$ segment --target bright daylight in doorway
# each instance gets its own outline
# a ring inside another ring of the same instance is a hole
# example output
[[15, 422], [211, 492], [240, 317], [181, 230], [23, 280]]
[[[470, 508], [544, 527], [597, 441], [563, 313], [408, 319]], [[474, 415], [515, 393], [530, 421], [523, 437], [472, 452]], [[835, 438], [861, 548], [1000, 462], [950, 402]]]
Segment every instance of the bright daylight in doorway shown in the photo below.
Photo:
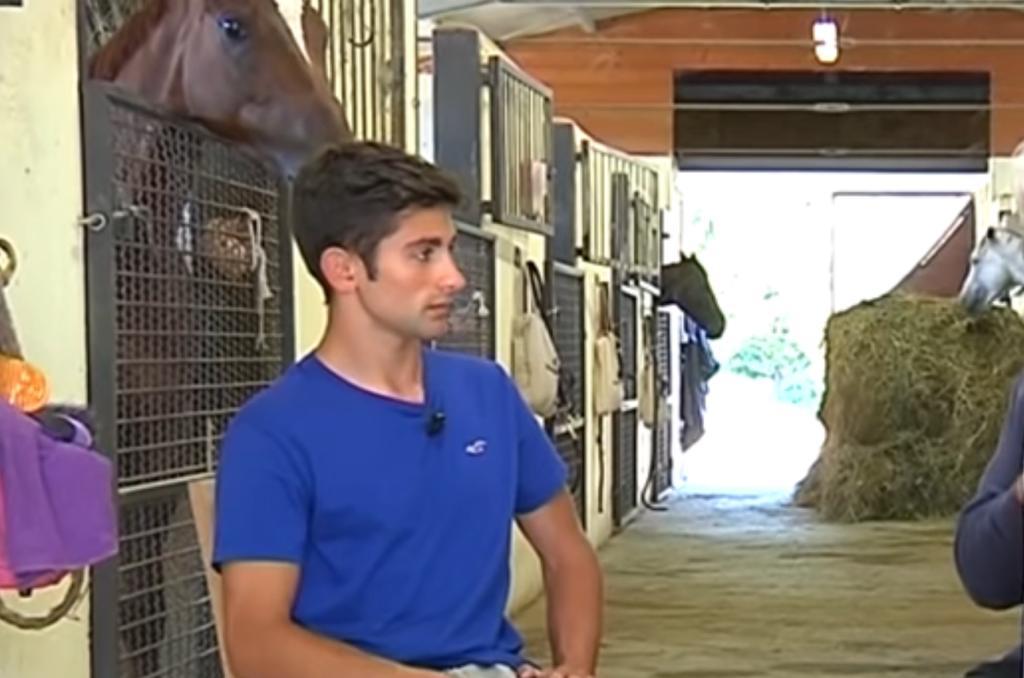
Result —
[[829, 315], [888, 292], [923, 258], [948, 229], [974, 193], [985, 184], [986, 175], [943, 173], [916, 174], [898, 173], [716, 171], [679, 173], [676, 178], [680, 196], [683, 251], [697, 254], [705, 266], [727, 319], [726, 335], [710, 344], [721, 369], [708, 383], [703, 438], [676, 458], [675, 484], [683, 494], [754, 495], [786, 500], [818, 455], [825, 432], [816, 414], [824, 386], [824, 328]]

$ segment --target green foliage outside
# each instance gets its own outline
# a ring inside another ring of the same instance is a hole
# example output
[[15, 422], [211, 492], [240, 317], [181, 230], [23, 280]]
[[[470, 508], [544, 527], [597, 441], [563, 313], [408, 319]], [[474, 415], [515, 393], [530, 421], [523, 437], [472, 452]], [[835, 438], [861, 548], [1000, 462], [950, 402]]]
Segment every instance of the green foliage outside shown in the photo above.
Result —
[[[727, 318], [726, 339], [715, 342], [713, 349], [723, 360], [725, 369], [748, 378], [770, 380], [775, 397], [780, 401], [816, 410], [821, 398], [823, 370], [818, 343], [825, 315], [809, 310], [821, 308], [820, 294], [822, 286], [809, 282], [806, 268], [797, 261], [785, 261], [792, 248], [780, 248], [778, 239], [754, 243], [750, 231], [743, 229], [718, 229], [710, 212], [695, 207], [685, 227], [692, 233], [693, 250], [715, 273], [716, 290]], [[774, 260], [775, 266], [765, 265]]]

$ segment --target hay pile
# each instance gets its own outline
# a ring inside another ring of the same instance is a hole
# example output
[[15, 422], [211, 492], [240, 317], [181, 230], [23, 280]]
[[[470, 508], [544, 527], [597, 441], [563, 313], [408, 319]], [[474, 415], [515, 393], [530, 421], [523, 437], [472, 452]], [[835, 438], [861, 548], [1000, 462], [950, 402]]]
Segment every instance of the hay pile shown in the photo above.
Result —
[[878, 519], [916, 519], [954, 514], [975, 491], [977, 482], [994, 449], [1004, 416], [1009, 388], [1024, 364], [1024, 322], [1009, 309], [996, 309], [971, 320], [955, 301], [893, 294], [864, 303], [831, 317], [826, 328], [826, 388], [818, 414], [828, 433], [819, 458], [797, 490], [796, 503], [814, 507], [825, 519], [845, 522]]

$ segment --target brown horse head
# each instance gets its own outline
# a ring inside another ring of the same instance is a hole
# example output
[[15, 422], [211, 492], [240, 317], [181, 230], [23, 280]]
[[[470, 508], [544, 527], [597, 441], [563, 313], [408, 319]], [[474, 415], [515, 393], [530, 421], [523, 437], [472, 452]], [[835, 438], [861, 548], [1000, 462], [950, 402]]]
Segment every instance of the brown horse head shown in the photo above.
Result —
[[350, 140], [352, 136], [339, 103], [332, 95], [322, 74], [306, 60], [273, 0], [150, 0], [90, 59], [89, 77], [112, 82], [179, 116], [195, 119], [215, 133], [251, 147], [273, 161], [286, 176], [294, 176], [303, 163], [326, 146]]
[[713, 339], [720, 338], [724, 332], [726, 321], [710, 283], [705, 269], [695, 255], [687, 256], [683, 254], [679, 262], [663, 266], [661, 270], [662, 290], [659, 303], [673, 303], [677, 305], [699, 325], [705, 329], [707, 336]]

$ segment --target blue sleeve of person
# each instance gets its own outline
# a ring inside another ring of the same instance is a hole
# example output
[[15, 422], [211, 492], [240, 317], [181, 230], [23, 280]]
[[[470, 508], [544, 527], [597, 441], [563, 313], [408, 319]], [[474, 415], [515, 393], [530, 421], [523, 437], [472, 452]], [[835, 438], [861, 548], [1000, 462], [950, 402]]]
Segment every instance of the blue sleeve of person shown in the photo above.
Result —
[[216, 494], [213, 565], [217, 569], [231, 561], [252, 560], [300, 563], [305, 549], [310, 515], [311, 486], [298, 456], [291, 447], [249, 420], [240, 418], [233, 421], [224, 438], [216, 480]]

